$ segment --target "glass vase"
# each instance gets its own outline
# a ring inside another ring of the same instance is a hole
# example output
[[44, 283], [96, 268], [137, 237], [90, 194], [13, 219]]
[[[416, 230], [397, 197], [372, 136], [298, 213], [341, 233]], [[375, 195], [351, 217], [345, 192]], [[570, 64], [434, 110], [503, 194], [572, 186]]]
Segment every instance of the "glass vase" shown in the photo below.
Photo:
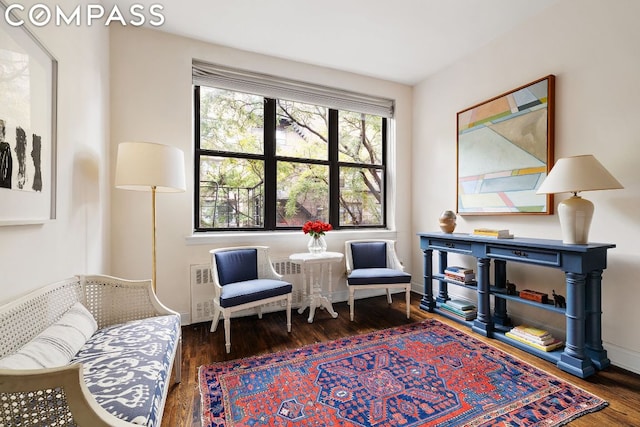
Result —
[[319, 235], [320, 236], [311, 236], [307, 246], [308, 250], [311, 254], [320, 254], [326, 252], [327, 246], [326, 242], [323, 236]]

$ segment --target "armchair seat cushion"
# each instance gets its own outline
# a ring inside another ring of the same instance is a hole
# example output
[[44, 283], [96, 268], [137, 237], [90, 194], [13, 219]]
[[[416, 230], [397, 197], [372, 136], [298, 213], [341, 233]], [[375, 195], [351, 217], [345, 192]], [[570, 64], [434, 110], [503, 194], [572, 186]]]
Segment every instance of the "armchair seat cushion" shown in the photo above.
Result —
[[354, 269], [348, 277], [348, 285], [360, 285], [391, 284], [410, 283], [411, 279], [411, 275], [402, 271], [388, 268], [363, 268], [359, 269]]
[[284, 281], [272, 279], [253, 279], [224, 285], [221, 290], [220, 301], [220, 306], [224, 308], [232, 307], [277, 296], [285, 295], [292, 292], [292, 284]]

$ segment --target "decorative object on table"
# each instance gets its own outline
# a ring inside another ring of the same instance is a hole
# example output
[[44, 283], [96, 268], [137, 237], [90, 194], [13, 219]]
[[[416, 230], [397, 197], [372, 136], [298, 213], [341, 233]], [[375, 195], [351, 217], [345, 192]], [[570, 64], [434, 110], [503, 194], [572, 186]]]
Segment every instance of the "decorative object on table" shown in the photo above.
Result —
[[422, 322], [306, 346], [292, 350], [201, 366], [198, 372], [199, 387], [201, 394], [202, 426], [300, 424], [313, 425], [397, 425], [400, 412], [403, 425], [535, 425], [558, 426], [607, 406], [607, 402], [584, 390], [439, 321], [431, 319]]
[[558, 204], [558, 214], [561, 227], [563, 244], [587, 244], [589, 231], [594, 209], [593, 203], [577, 195], [580, 191], [619, 189], [623, 188], [620, 182], [610, 174], [604, 166], [592, 155], [583, 155], [559, 159], [553, 167], [544, 181], [538, 189], [539, 194], [549, 194], [567, 192], [573, 193], [572, 197], [564, 200]]
[[525, 325], [520, 325], [513, 328], [508, 332], [505, 335], [515, 340], [540, 350], [547, 352], [555, 350], [563, 346], [564, 345], [563, 341], [556, 339], [549, 331]]
[[459, 215], [532, 214], [547, 215], [553, 213], [553, 195], [542, 196], [536, 193], [536, 188], [553, 165], [554, 142], [555, 76], [550, 75], [457, 113], [457, 211]]
[[555, 293], [555, 290], [552, 290], [552, 294], [554, 301], [554, 306], [560, 308], [566, 308], [566, 300], [564, 296]]
[[516, 296], [518, 295], [518, 293], [516, 289], [516, 284], [507, 280], [506, 283], [506, 291], [507, 295], [511, 295]]
[[442, 212], [439, 218], [439, 225], [442, 231], [446, 233], [451, 233], [455, 230], [456, 224], [456, 214], [450, 210], [446, 210]]
[[[41, 224], [56, 218], [57, 116], [57, 60], [29, 30], [29, 25], [10, 25], [8, 21], [20, 22], [11, 10], [7, 13], [5, 2], [0, 1], [0, 11], [4, 19], [0, 19], [0, 92], [2, 99], [0, 108], [0, 225], [14, 225]], [[98, 177], [93, 175], [91, 185], [98, 186]], [[89, 203], [89, 200], [81, 200], [79, 204]], [[80, 176], [80, 181], [89, 177]]]
[[497, 229], [479, 228], [475, 228], [472, 234], [476, 236], [489, 237], [500, 239], [510, 239], [514, 238], [514, 235], [510, 233], [508, 229]]
[[310, 253], [315, 254], [326, 252], [327, 246], [324, 237], [325, 233], [333, 229], [331, 224], [323, 222], [319, 220], [314, 221], [308, 221], [304, 224], [302, 229], [305, 234], [310, 234], [310, 239], [307, 246]]
[[447, 266], [444, 272], [445, 278], [457, 282], [465, 284], [472, 283], [475, 279], [475, 274], [473, 270], [458, 266]]
[[157, 283], [156, 276], [156, 192], [182, 192], [186, 190], [184, 162], [184, 152], [177, 147], [149, 142], [123, 142], [118, 145], [115, 186], [120, 189], [140, 191], [151, 191], [152, 258], [152, 286], [155, 292]]
[[519, 292], [519, 296], [520, 298], [541, 303], [546, 305], [548, 302], [548, 294], [533, 290], [526, 289]]

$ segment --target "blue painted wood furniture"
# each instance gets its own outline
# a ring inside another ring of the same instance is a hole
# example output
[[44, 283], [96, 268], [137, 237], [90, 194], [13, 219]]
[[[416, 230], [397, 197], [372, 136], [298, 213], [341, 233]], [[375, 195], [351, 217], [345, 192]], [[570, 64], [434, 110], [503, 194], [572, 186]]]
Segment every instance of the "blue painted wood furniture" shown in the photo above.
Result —
[[[424, 253], [424, 296], [419, 307], [425, 310], [446, 315], [438, 306], [448, 300], [448, 283], [455, 284], [477, 291], [477, 318], [468, 323], [474, 331], [488, 337], [495, 338], [555, 363], [561, 369], [584, 379], [611, 364], [602, 345], [601, 329], [601, 290], [602, 274], [606, 266], [608, 248], [615, 248], [614, 244], [591, 243], [583, 245], [569, 245], [556, 240], [526, 238], [498, 239], [459, 233], [435, 233], [418, 233], [421, 248]], [[512, 325], [507, 314], [507, 302], [516, 302], [563, 314], [566, 320], [566, 337], [564, 349], [549, 352], [541, 351], [505, 336], [504, 332], [508, 331]], [[566, 285], [566, 309], [523, 299], [515, 295], [508, 295], [506, 289], [506, 262], [518, 262], [558, 269], [565, 271]], [[463, 285], [447, 280], [444, 275], [448, 252], [474, 256], [477, 260], [476, 283]], [[439, 273], [433, 273], [433, 250], [439, 251]], [[439, 282], [438, 294], [434, 297], [432, 286], [434, 280]], [[490, 283], [490, 263], [494, 262], [494, 282]], [[494, 314], [491, 316], [490, 295], [494, 296]]]

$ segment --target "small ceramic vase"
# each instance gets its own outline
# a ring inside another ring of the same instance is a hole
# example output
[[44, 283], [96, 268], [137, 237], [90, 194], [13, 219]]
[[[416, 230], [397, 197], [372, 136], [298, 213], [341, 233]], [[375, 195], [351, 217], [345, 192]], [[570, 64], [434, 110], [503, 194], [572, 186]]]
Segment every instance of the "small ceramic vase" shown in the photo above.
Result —
[[451, 233], [455, 230], [456, 224], [456, 214], [452, 211], [446, 210], [442, 212], [439, 218], [439, 224], [442, 231], [446, 233]]

